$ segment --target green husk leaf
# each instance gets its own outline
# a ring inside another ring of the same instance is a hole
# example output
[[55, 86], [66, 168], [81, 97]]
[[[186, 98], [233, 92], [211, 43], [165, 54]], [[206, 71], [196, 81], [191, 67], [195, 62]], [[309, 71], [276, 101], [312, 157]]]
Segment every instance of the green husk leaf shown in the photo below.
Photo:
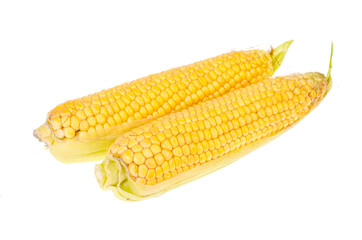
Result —
[[293, 39], [282, 44], [276, 48], [271, 50], [270, 53], [272, 57], [273, 73], [274, 74], [280, 66], [281, 65], [288, 50], [293, 41]]

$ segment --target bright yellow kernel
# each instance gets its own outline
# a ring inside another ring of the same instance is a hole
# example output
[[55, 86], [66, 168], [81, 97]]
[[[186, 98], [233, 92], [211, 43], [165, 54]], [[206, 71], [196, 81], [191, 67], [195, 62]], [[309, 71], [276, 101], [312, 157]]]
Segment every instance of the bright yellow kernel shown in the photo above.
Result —
[[137, 144], [133, 146], [131, 147], [133, 148], [131, 148], [134, 153], [141, 152], [143, 148], [139, 145]]
[[148, 169], [146, 166], [146, 165], [143, 164], [139, 166], [138, 171], [138, 176], [141, 177], [145, 177], [147, 173]]
[[155, 136], [151, 136], [149, 139], [151, 143], [156, 145], [160, 144], [160, 143], [159, 139]]
[[295, 88], [293, 92], [294, 92], [295, 95], [299, 95], [301, 92], [300, 88]]
[[305, 101], [305, 97], [303, 95], [299, 95], [298, 97], [299, 99], [299, 103], [304, 103]]
[[79, 110], [77, 111], [75, 116], [80, 120], [84, 120], [88, 117], [87, 116], [83, 110]]
[[127, 114], [123, 109], [122, 112], [121, 110], [119, 114], [123, 122], [126, 122], [128, 119], [128, 115]]
[[219, 138], [215, 139], [214, 138], [215, 149], [219, 149], [221, 146], [221, 142]]
[[210, 151], [211, 149], [212, 151], [215, 147], [215, 143], [214, 140], [209, 140], [211, 141], [208, 141]]
[[251, 113], [250, 115], [253, 121], [256, 121], [258, 119], [258, 115], [255, 113]]
[[96, 117], [97, 122], [100, 124], [104, 124], [105, 123], [107, 119], [106, 119], [105, 115], [101, 114], [97, 114]]
[[146, 139], [142, 139], [144, 140], [140, 141], [140, 145], [144, 148], [148, 148], [152, 145], [150, 141], [151, 140]]
[[178, 148], [173, 149], [173, 152], [175, 156], [182, 156], [182, 151], [181, 147], [176, 147]]
[[192, 141], [191, 134], [189, 133], [185, 133], [184, 136], [185, 142], [186, 144], [190, 144]]
[[84, 110], [83, 110], [86, 116], [89, 117], [93, 116], [94, 114], [91, 108], [89, 107], [85, 107]]
[[172, 145], [170, 141], [170, 140], [167, 139], [161, 143], [161, 147], [165, 149], [172, 150]]
[[187, 105], [187, 106], [191, 106], [193, 103], [193, 101], [191, 97], [190, 96], [186, 96], [185, 100], [184, 100]]
[[130, 106], [126, 106], [125, 111], [128, 116], [132, 116], [134, 113], [134, 111], [132, 107]]
[[168, 150], [163, 149], [162, 151], [163, 157], [164, 155], [165, 160], [170, 160], [173, 156], [172, 152]]
[[173, 135], [170, 129], [165, 129], [164, 131], [166, 138], [170, 138], [172, 135], [173, 137]]
[[190, 133], [191, 132], [193, 131], [192, 125], [188, 123], [186, 123], [185, 126], [186, 132]]
[[74, 129], [70, 127], [67, 127], [63, 129], [64, 132], [64, 136], [67, 138], [73, 138], [75, 135], [75, 131]]
[[218, 132], [216, 128], [214, 127], [212, 127], [211, 130], [212, 138], [216, 138], [218, 136]]
[[181, 164], [182, 162], [181, 167], [183, 167], [187, 166], [188, 161], [188, 157], [184, 156], [182, 156], [181, 159]]
[[95, 127], [97, 125], [97, 121], [95, 117], [91, 116], [93, 117], [88, 118], [88, 122], [91, 127]]
[[169, 172], [169, 164], [166, 160], [162, 165], [163, 166], [161, 166], [164, 173], [164, 174], [168, 172]]
[[209, 129], [205, 129], [204, 135], [205, 133], [205, 139], [208, 140], [212, 139], [212, 134], [210, 130]]
[[105, 115], [103, 116], [108, 116], [113, 114], [109, 113], [108, 109], [106, 107], [102, 106], [101, 108], [100, 106], [100, 114]]
[[87, 120], [82, 120], [80, 123], [80, 130], [83, 131], [87, 131], [89, 128], [89, 124]]
[[185, 146], [182, 146], [183, 155], [188, 156], [190, 153], [190, 149], [188, 145], [183, 145]]
[[140, 112], [136, 112], [135, 114], [134, 112], [134, 118], [137, 120], [142, 119], [142, 116]]
[[111, 126], [115, 126], [116, 124], [116, 123], [115, 119], [111, 116], [107, 118], [107, 123]]
[[144, 148], [142, 151], [142, 155], [143, 154], [145, 158], [149, 158], [153, 157], [153, 155], [152, 151], [148, 148]]
[[158, 138], [160, 142], [162, 142], [167, 139], [166, 135], [163, 133], [161, 132], [157, 134], [157, 138]]
[[185, 144], [185, 139], [183, 135], [177, 135], [177, 140], [180, 146], [181, 146]]
[[191, 155], [192, 154], [196, 154], [197, 152], [197, 147], [195, 143], [191, 143], [189, 147]]
[[273, 105], [272, 108], [273, 114], [277, 114], [278, 112], [278, 107], [275, 105]]
[[130, 139], [128, 143], [128, 147], [131, 148], [135, 145], [138, 144], [138, 140], [137, 142], [135, 139]]
[[126, 107], [126, 103], [121, 99], [117, 99], [116, 102], [118, 105], [120, 109], [121, 110], [122, 110]]
[[154, 157], [158, 165], [161, 165], [164, 161], [165, 160], [163, 154], [161, 153], [159, 153], [154, 156], [156, 157]]
[[146, 177], [147, 180], [153, 180], [156, 176], [156, 174], [155, 169], [148, 169], [148, 171]]
[[138, 167], [135, 163], [131, 163], [128, 165], [128, 169], [131, 176], [136, 177], [138, 176]]
[[212, 155], [211, 151], [207, 151], [209, 152], [206, 152], [206, 161], [210, 161], [212, 159]]
[[154, 158], [150, 158], [145, 161], [145, 165], [149, 168], [154, 168], [158, 165], [157, 164]]
[[122, 154], [122, 160], [127, 164], [131, 164], [129, 163], [133, 162], [133, 152], [130, 150], [125, 150]]
[[90, 107], [94, 115], [96, 115], [100, 113], [101, 107], [100, 105], [96, 104], [92, 104]]
[[204, 149], [203, 150], [203, 146], [201, 142], [200, 142], [196, 144], [197, 150], [197, 154], [201, 154], [202, 153]]
[[175, 162], [176, 169], [180, 169], [182, 165], [182, 161], [180, 157], [176, 157], [174, 158]]
[[188, 164], [187, 162], [188, 166], [192, 167], [195, 161], [195, 159], [193, 155], [189, 155], [191, 156], [188, 156]]
[[129, 105], [132, 100], [131, 99], [129, 96], [131, 96], [130, 92], [129, 92], [127, 97], [127, 95], [123, 95], [122, 98], [122, 100], [127, 104], [125, 105]]
[[70, 117], [68, 116], [62, 116], [61, 118], [61, 122], [63, 127], [69, 127], [70, 125]]
[[194, 143], [200, 142], [199, 141], [199, 136], [197, 132], [192, 132], [191, 135], [191, 137]]
[[162, 177], [163, 175], [163, 171], [161, 166], [157, 166], [155, 170], [156, 175], [156, 179], [157, 177], [158, 179]]
[[172, 136], [170, 139], [170, 141], [173, 149], [174, 148], [178, 146], [178, 141], [176, 136]]
[[130, 106], [133, 110], [135, 112], [139, 111], [140, 107], [141, 107], [139, 103], [135, 101], [132, 101], [130, 104]]
[[174, 171], [176, 169], [175, 160], [173, 159], [172, 158], [169, 162], [169, 169], [170, 171]]
[[162, 149], [161, 148], [160, 146], [156, 145], [151, 145], [150, 149], [153, 153], [153, 154], [157, 155], [156, 154], [160, 153]]

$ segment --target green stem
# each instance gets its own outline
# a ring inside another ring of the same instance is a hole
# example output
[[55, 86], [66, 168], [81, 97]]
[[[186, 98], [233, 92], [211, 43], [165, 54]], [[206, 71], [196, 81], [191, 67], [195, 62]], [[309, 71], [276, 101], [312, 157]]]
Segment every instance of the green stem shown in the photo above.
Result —
[[326, 78], [327, 80], [327, 87], [329, 90], [332, 86], [332, 81], [331, 74], [332, 64], [333, 48], [333, 41], [331, 44], [331, 49], [330, 60], [329, 67]]

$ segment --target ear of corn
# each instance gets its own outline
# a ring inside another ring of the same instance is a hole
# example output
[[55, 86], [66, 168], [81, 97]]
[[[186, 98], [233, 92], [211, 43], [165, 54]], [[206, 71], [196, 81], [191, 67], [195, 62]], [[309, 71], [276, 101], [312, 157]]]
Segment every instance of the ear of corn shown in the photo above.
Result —
[[34, 135], [48, 146], [52, 154], [59, 160], [63, 162], [77, 162], [97, 160], [104, 158], [108, 148], [120, 134], [164, 115], [184, 109], [200, 102], [220, 96], [232, 90], [247, 86], [252, 83], [259, 82], [271, 76], [280, 65], [291, 42], [289, 41], [269, 52], [261, 50], [255, 50], [232, 52], [192, 64], [145, 77], [119, 86], [61, 104], [49, 112], [45, 124], [34, 131]]
[[100, 164], [96, 166], [96, 177], [100, 186], [104, 189], [111, 189], [117, 197], [124, 200], [140, 200], [159, 195], [171, 189], [200, 177], [218, 169], [232, 162], [275, 138], [280, 135], [300, 120], [319, 104], [331, 87], [331, 80], [329, 72], [327, 78], [321, 73], [296, 74], [265, 80], [228, 93], [215, 99], [192, 106], [182, 111], [173, 113], [146, 124], [127, 133], [117, 139], [110, 147], [107, 158]]

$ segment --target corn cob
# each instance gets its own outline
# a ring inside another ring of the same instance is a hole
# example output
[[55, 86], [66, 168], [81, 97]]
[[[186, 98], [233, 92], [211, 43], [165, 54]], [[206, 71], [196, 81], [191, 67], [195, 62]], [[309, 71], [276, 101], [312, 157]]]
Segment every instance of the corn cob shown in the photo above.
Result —
[[331, 87], [330, 69], [326, 77], [320, 73], [313, 72], [304, 74], [297, 74], [265, 80], [240, 89], [232, 91], [222, 96], [190, 107], [182, 111], [173, 113], [136, 128], [120, 137], [111, 145], [106, 159], [100, 164], [96, 165], [96, 177], [101, 188], [112, 190], [117, 197], [124, 200], [140, 200], [159, 195], [173, 188], [216, 170], [228, 164], [280, 135], [300, 120], [319, 104]]
[[261, 50], [235, 51], [189, 65], [173, 69], [149, 76], [106, 90], [61, 104], [49, 112], [45, 124], [34, 131], [34, 135], [41, 141], [45, 142], [54, 156], [62, 162], [79, 162], [103, 159], [110, 144], [122, 133], [173, 111], [179, 111], [198, 102], [214, 98], [227, 92], [267, 78], [273, 74], [280, 65], [291, 42], [289, 41], [269, 52]]

